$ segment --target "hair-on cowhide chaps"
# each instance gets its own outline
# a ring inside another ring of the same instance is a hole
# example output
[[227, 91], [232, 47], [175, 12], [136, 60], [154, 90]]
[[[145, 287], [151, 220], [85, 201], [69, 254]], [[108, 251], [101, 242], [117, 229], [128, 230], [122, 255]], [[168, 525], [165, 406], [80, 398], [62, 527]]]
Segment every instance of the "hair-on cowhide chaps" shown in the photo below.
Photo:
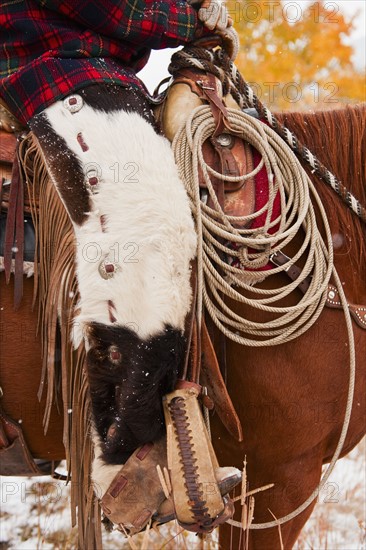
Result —
[[118, 327], [108, 327], [104, 325], [93, 323], [88, 330], [88, 337], [90, 348], [87, 357], [89, 380], [95, 426], [103, 442], [102, 447], [106, 462], [117, 464], [124, 463], [133, 451], [148, 440], [155, 441], [164, 434], [164, 420], [162, 408], [162, 396], [172, 391], [175, 385], [185, 348], [184, 338], [177, 330], [167, 326], [161, 334], [143, 341], [131, 330]]
[[122, 87], [97, 84], [82, 90], [76, 94], [54, 104], [32, 120], [31, 128], [38, 142], [51, 178], [68, 212], [75, 231], [77, 274], [80, 299], [78, 316], [75, 322], [73, 337], [76, 346], [84, 338], [87, 351], [87, 369], [91, 395], [93, 419], [93, 440], [95, 451], [92, 480], [104, 493], [120, 466], [138, 446], [161, 437], [164, 432], [162, 396], [173, 389], [185, 356], [184, 323], [191, 304], [190, 265], [196, 253], [196, 237], [187, 196], [178, 174], [169, 142], [153, 128], [153, 117], [149, 104], [142, 94]]

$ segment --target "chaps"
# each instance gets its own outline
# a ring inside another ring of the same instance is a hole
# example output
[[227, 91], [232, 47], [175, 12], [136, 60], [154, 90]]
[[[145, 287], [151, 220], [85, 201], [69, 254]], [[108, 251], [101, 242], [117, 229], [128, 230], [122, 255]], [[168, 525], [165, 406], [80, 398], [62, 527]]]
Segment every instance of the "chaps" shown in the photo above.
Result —
[[[116, 86], [93, 85], [54, 104], [32, 120], [30, 125], [51, 178], [75, 228], [76, 268], [79, 294], [78, 315], [74, 322], [72, 338], [76, 347], [84, 339], [87, 355], [86, 365], [92, 409], [92, 435], [95, 455], [92, 476], [96, 493], [101, 497], [105, 493], [121, 467], [136, 449], [154, 440], [162, 467], [166, 460], [165, 429], [162, 396], [173, 390], [183, 364], [186, 350], [184, 322], [191, 305], [190, 264], [196, 253], [196, 237], [187, 197], [177, 172], [169, 142], [155, 132], [153, 116], [147, 100], [135, 91]], [[155, 512], [164, 498], [156, 471], [149, 461], [153, 474], [152, 489], [156, 497], [150, 515]]]

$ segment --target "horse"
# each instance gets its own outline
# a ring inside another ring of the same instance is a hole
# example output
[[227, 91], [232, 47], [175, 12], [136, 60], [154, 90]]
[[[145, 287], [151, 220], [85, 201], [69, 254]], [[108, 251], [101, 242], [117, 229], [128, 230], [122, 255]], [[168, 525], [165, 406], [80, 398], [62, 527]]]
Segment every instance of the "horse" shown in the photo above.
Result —
[[[215, 413], [211, 420], [212, 441], [220, 464], [229, 464], [240, 469], [246, 456], [249, 489], [274, 484], [271, 488], [256, 494], [255, 523], [271, 522], [288, 514], [304, 502], [318, 485], [323, 464], [330, 461], [339, 437], [345, 411], [348, 381], [346, 332], [342, 311], [325, 307], [315, 324], [295, 340], [273, 347], [247, 347], [225, 338], [225, 375], [228, 392], [243, 428], [243, 441], [239, 442], [231, 437]], [[182, 335], [190, 304], [189, 277], [195, 244], [192, 222], [182, 190], [177, 182], [163, 205], [158, 192], [154, 206], [161, 209], [154, 220], [174, 217], [182, 222], [179, 232], [170, 231], [176, 251], [184, 241], [183, 255], [178, 259], [166, 249], [166, 234], [163, 238], [154, 224], [148, 226], [149, 244], [160, 261], [165, 254], [176, 268], [173, 273], [176, 286], [171, 288], [170, 301], [164, 300], [165, 314], [158, 313], [158, 302], [152, 302], [149, 315], [140, 310], [138, 323], [132, 307], [120, 317], [120, 304], [106, 299], [107, 309], [102, 313], [94, 309], [87, 331], [90, 345], [87, 355], [94, 418], [93, 439], [103, 464], [94, 464], [95, 480], [104, 491], [125, 460], [137, 446], [162, 437], [164, 433], [161, 398], [173, 388], [183, 364], [186, 344]], [[19, 403], [18, 385], [28, 388], [27, 382], [41, 376], [40, 342], [37, 338], [37, 315], [31, 308], [33, 289], [30, 279], [24, 279], [24, 296], [21, 308], [14, 312], [10, 306], [10, 289], [1, 274], [2, 295], [6, 301], [2, 312], [4, 326], [24, 326], [31, 337], [25, 346], [15, 347], [7, 331], [2, 359], [3, 406], [9, 415], [21, 420], [26, 440], [34, 457], [45, 460], [59, 460], [65, 457], [61, 443], [62, 419], [67, 423], [70, 409], [59, 414], [52, 391], [48, 406], [48, 430], [45, 440], [40, 415], [35, 418], [19, 412], [12, 402]], [[304, 115], [299, 113], [278, 115], [305, 143], [310, 143], [314, 153], [365, 203], [365, 141], [366, 109], [362, 106], [337, 111]], [[334, 237], [335, 263], [349, 303], [366, 304], [365, 271], [365, 239], [364, 228], [322, 182], [309, 173], [326, 209]], [[132, 129], [140, 124], [140, 140], [132, 143], [144, 146], [138, 157], [139, 170], [147, 157], [153, 178], [162, 166], [148, 149], [154, 141], [150, 105], [138, 93], [120, 89], [109, 95], [96, 88], [82, 93], [83, 102], [97, 111], [115, 112], [123, 104], [131, 105], [121, 117], [126, 135], [137, 139]], [[359, 359], [356, 375], [354, 406], [342, 456], [346, 454], [358, 443], [365, 432], [364, 405], [365, 369], [360, 367], [366, 344], [364, 329], [354, 325], [356, 354]], [[291, 548], [312, 511], [315, 501], [296, 517], [281, 525], [281, 537], [277, 525], [267, 529], [250, 529], [248, 548]], [[32, 129], [39, 140], [47, 130], [49, 147], [56, 144], [68, 153], [48, 167], [50, 171], [71, 156], [81, 186], [85, 179], [78, 157], [89, 144], [87, 131], [74, 145], [57, 135], [58, 112], [47, 121], [39, 119]], [[89, 167], [89, 187], [84, 186], [80, 204], [70, 211], [74, 227], [81, 228], [90, 209], [90, 197], [100, 175], [95, 164]], [[220, 528], [220, 548], [244, 548], [242, 531], [226, 525]], [[173, 181], [176, 176], [169, 149], [158, 136], [167, 159], [166, 182]], [[210, 331], [219, 356], [223, 340], [214, 326]], [[53, 378], [48, 378], [48, 387], [63, 385], [57, 366]], [[39, 411], [41, 406], [27, 394], [28, 410]], [[147, 209], [139, 218], [139, 232], [152, 212]], [[171, 266], [165, 265], [166, 271], [160, 280], [162, 284], [172, 278]], [[121, 332], [116, 328], [106, 329], [105, 324], [113, 325], [117, 317], [124, 327]], [[59, 191], [66, 208], [70, 208], [66, 188]], [[85, 373], [79, 368], [80, 381], [76, 393], [85, 386]], [[66, 326], [53, 326], [54, 335], [71, 328], [66, 321]], [[74, 296], [72, 291], [68, 306], [67, 316], [73, 314]], [[158, 323], [154, 338], [147, 339], [152, 330], [148, 323]], [[63, 348], [58, 336], [53, 342], [53, 352]], [[287, 278], [284, 272], [275, 276], [280, 287]], [[129, 226], [134, 227], [133, 207], [129, 204]], [[283, 301], [287, 304], [296, 302], [296, 291]], [[101, 376], [100, 366], [108, 367], [109, 379]], [[151, 277], [159, 277], [159, 264], [154, 264]], [[73, 230], [70, 223], [64, 215], [67, 236]], [[244, 306], [235, 304], [236, 312], [245, 316]], [[132, 406], [127, 403], [131, 392], [137, 393]], [[252, 319], [260, 321], [265, 315], [259, 310]], [[173, 213], [168, 209], [178, 200], [179, 206]], [[76, 364], [84, 363], [84, 355], [81, 351]], [[340, 133], [345, 138], [346, 147], [337, 138]], [[132, 159], [121, 158], [123, 168]], [[70, 277], [66, 286], [69, 290], [74, 288]], [[59, 201], [51, 185], [53, 201]], [[150, 377], [148, 385], [143, 382], [147, 372]], [[124, 298], [128, 304], [131, 298], [125, 292]], [[128, 165], [127, 184], [131, 184]], [[161, 185], [160, 190], [163, 195], [167, 188]], [[181, 297], [175, 291], [184, 288]], [[140, 275], [148, 287], [143, 271]], [[78, 480], [87, 477], [84, 471]], [[135, 412], [141, 398], [142, 406]], [[30, 393], [35, 397], [34, 386]]]
[[[342, 312], [325, 308], [314, 326], [294, 341], [271, 348], [243, 347], [231, 342], [227, 346], [227, 387], [243, 425], [244, 440], [240, 444], [228, 439], [217, 418], [213, 418], [212, 433], [220, 463], [237, 456], [236, 466], [246, 456], [248, 480], [251, 488], [258, 488], [273, 482], [273, 487], [256, 495], [254, 516], [257, 524], [273, 521], [291, 513], [307, 499], [319, 484], [323, 465], [329, 463], [336, 447], [345, 413], [349, 373], [347, 369], [347, 337]], [[277, 114], [278, 118], [304, 143], [309, 144], [314, 154], [366, 204], [365, 178], [366, 134], [366, 109], [363, 105], [332, 111], [316, 112], [311, 114], [295, 113]], [[327, 213], [332, 231], [335, 253], [335, 264], [349, 302], [366, 304], [365, 228], [361, 221], [355, 218], [332, 191], [309, 171]], [[357, 363], [354, 400], [351, 419], [341, 457], [346, 455], [361, 439], [365, 432], [365, 396], [366, 374], [364, 329], [354, 323]], [[315, 500], [301, 514], [286, 523], [269, 529], [250, 531], [248, 548], [292, 548], [315, 505]], [[244, 537], [225, 526], [220, 534], [221, 548], [240, 548], [239, 538], [244, 549]], [[286, 276], [282, 274], [278, 279], [281, 285]]]

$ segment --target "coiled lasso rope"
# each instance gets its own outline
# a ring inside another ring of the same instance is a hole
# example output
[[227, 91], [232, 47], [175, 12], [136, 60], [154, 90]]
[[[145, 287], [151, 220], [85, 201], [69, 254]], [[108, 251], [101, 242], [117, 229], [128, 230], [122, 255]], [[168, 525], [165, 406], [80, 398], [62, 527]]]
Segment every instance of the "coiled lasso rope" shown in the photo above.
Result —
[[[340, 438], [331, 462], [318, 486], [304, 503], [291, 513], [275, 521], [250, 525], [250, 529], [264, 529], [278, 526], [292, 519], [305, 510], [317, 496], [329, 477], [339, 457], [345, 441], [352, 410], [355, 374], [355, 351], [352, 324], [345, 295], [333, 263], [333, 252], [331, 232], [323, 206], [311, 181], [288, 145], [269, 127], [240, 111], [228, 109], [228, 122], [233, 131], [260, 152], [263, 161], [251, 173], [236, 177], [222, 176], [205, 163], [202, 152], [202, 144], [214, 133], [215, 123], [209, 107], [201, 106], [194, 110], [186, 122], [177, 132], [172, 145], [180, 175], [185, 185], [189, 197], [198, 235], [198, 286], [197, 317], [200, 324], [204, 305], [217, 327], [230, 339], [241, 344], [253, 346], [266, 346], [288, 342], [304, 333], [318, 318], [324, 307], [328, 282], [333, 275], [344, 310], [349, 340], [350, 368], [349, 388], [345, 416]], [[233, 182], [247, 179], [254, 176], [264, 164], [270, 184], [267, 204], [259, 211], [249, 216], [241, 217], [226, 216], [220, 206], [211, 182], [211, 176]], [[238, 256], [244, 267], [258, 268], [267, 264], [272, 254], [282, 249], [297, 237], [301, 228], [304, 232], [303, 242], [293, 257], [283, 266], [267, 271], [244, 271], [223, 261], [222, 256]], [[301, 256], [306, 257], [300, 276], [283, 287], [272, 289], [263, 289], [253, 286], [253, 278], [263, 279], [287, 269], [298, 261]], [[262, 323], [252, 321], [238, 314], [226, 304], [222, 295], [246, 306], [245, 310], [261, 310], [271, 315], [271, 319]], [[312, 275], [308, 289], [295, 306], [281, 306], [274, 304], [294, 291], [305, 278]], [[200, 197], [199, 170], [200, 168], [215, 209], [210, 208]], [[238, 229], [265, 212], [264, 226], [254, 229]], [[271, 221], [276, 193], [280, 195], [281, 213], [277, 219]], [[315, 217], [314, 202], [319, 212], [325, 232], [325, 242], [320, 234]]]
[[[215, 324], [227, 337], [240, 344], [262, 346], [284, 343], [304, 333], [318, 318], [325, 304], [327, 287], [332, 273], [333, 263], [332, 237], [323, 207], [309, 178], [290, 149], [272, 129], [244, 113], [229, 108], [229, 123], [234, 132], [255, 147], [262, 156], [262, 161], [254, 171], [241, 177], [224, 176], [216, 172], [205, 163], [202, 153], [203, 142], [214, 133], [215, 123], [209, 106], [201, 106], [195, 110], [173, 140], [173, 149], [180, 174], [186, 186], [195, 220], [199, 240], [198, 251], [198, 290], [203, 302]], [[264, 164], [270, 181], [274, 181], [274, 185], [269, 187], [269, 201], [261, 210], [247, 217], [232, 217], [225, 214], [219, 204], [210, 179], [211, 175], [225, 181], [237, 181], [253, 177], [261, 168]], [[245, 266], [254, 270], [269, 263], [270, 255], [282, 249], [297, 236], [302, 225], [306, 228], [305, 237], [301, 247], [285, 267], [290, 268], [309, 249], [305, 265], [299, 278], [280, 289], [262, 289], [251, 285], [253, 278], [261, 279], [284, 270], [282, 266], [269, 271], [244, 271], [221, 260], [218, 250], [228, 256], [237, 256]], [[275, 318], [265, 323], [256, 323], [238, 315], [224, 303], [220, 293], [252, 308], [273, 313]], [[312, 279], [308, 290], [296, 305], [279, 307], [273, 303], [288, 295], [311, 273]], [[201, 201], [199, 187], [199, 167], [203, 173], [209, 194], [217, 210], [212, 209]], [[310, 197], [311, 191], [321, 212], [326, 231], [326, 244], [322, 238], [317, 227], [314, 209]], [[267, 211], [264, 226], [256, 230], [236, 228], [238, 224], [246, 224]], [[276, 220], [271, 221], [274, 199], [278, 191], [280, 196], [281, 214]], [[236, 290], [233, 286], [256, 295], [250, 298]], [[198, 313], [202, 311], [201, 302], [198, 306]]]
[[292, 132], [279, 121], [276, 117], [258, 98], [251, 87], [243, 78], [240, 72], [223, 49], [212, 50], [195, 46], [187, 46], [172, 56], [172, 60], [169, 66], [169, 71], [173, 74], [183, 68], [188, 67], [210, 72], [220, 80], [223, 87], [223, 95], [231, 94], [242, 110], [247, 107], [255, 108], [258, 113], [282, 138], [296, 154], [298, 154], [317, 176], [333, 189], [344, 202], [362, 221], [366, 224], [366, 208], [320, 161]]

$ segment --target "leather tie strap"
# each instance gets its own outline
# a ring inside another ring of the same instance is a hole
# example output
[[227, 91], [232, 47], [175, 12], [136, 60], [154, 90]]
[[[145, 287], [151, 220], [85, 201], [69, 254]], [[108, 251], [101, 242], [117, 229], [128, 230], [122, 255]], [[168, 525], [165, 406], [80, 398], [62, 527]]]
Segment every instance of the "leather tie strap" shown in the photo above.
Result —
[[[364, 306], [352, 304], [348, 303], [349, 312], [356, 323], [360, 328], [366, 329], [366, 307]], [[325, 303], [327, 307], [335, 309], [343, 309], [343, 306], [339, 297], [339, 293], [337, 289], [334, 285], [328, 284], [327, 298]]]
[[9, 284], [13, 253], [15, 258], [14, 289], [14, 305], [16, 310], [19, 306], [22, 298], [23, 288], [23, 268], [24, 246], [24, 194], [23, 175], [21, 171], [18, 154], [19, 142], [17, 148], [17, 153], [14, 160], [11, 181], [8, 212], [6, 225], [4, 251], [4, 265], [6, 280]]
[[[270, 256], [270, 261], [275, 265], [279, 267], [285, 265], [292, 259], [280, 251], [278, 251]], [[300, 267], [293, 263], [285, 272], [292, 281], [295, 281], [301, 275], [302, 271]], [[311, 277], [309, 274], [297, 287], [305, 294], [307, 291], [311, 283]]]

